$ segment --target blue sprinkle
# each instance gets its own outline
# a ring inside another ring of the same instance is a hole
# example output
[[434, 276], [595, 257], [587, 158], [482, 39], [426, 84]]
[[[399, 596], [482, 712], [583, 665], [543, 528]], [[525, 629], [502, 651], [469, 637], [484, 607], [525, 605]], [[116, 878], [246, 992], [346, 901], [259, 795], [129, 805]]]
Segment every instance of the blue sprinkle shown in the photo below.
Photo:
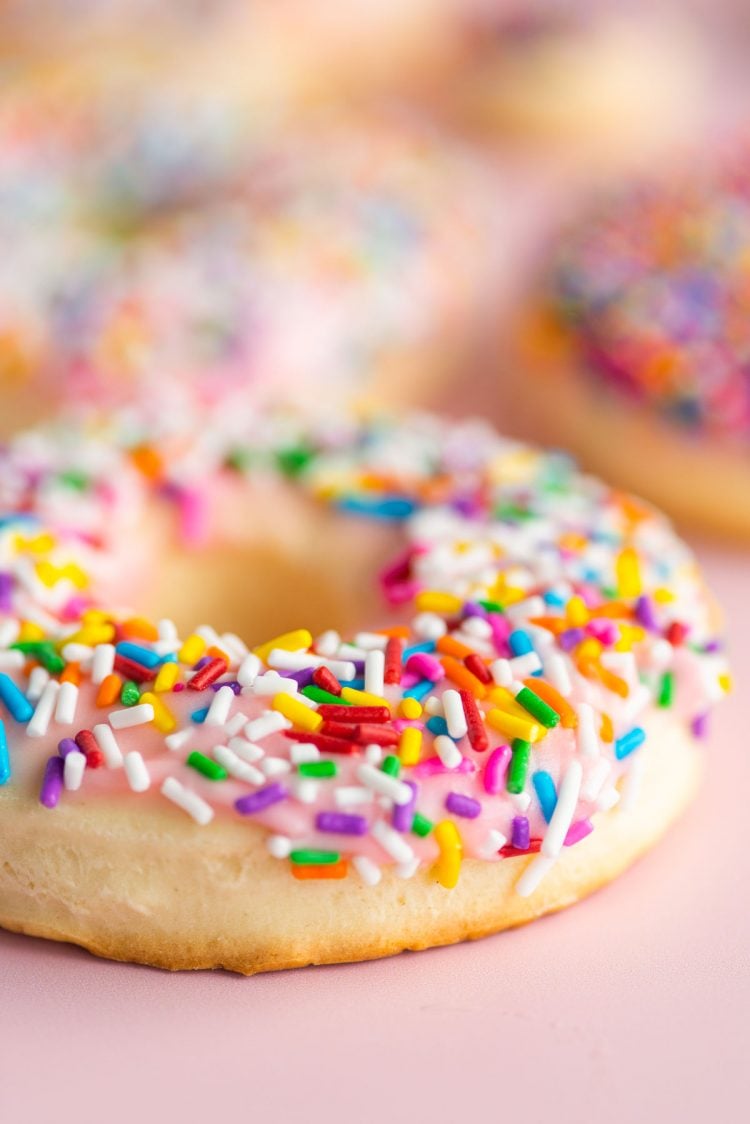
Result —
[[448, 733], [448, 728], [446, 720], [440, 716], [433, 716], [426, 724], [427, 729], [436, 736], [450, 736]]
[[412, 655], [422, 653], [431, 653], [435, 651], [436, 645], [434, 641], [427, 641], [413, 645], [404, 649], [402, 656], [404, 664]]
[[0, 673], [0, 698], [13, 718], [20, 723], [25, 723], [30, 720], [34, 712], [34, 708], [10, 677], [4, 673]]
[[549, 823], [555, 810], [557, 803], [557, 795], [553, 779], [549, 773], [543, 770], [538, 770], [532, 775], [532, 780], [541, 808], [545, 821]]
[[338, 501], [337, 505], [339, 509], [350, 513], [366, 515], [372, 518], [387, 520], [404, 520], [413, 514], [416, 509], [416, 504], [408, 498], [396, 496], [376, 499], [368, 499], [361, 496], [345, 496]]
[[178, 657], [176, 653], [169, 653], [165, 655], [158, 658], [159, 665], [170, 663], [178, 663]]
[[520, 656], [534, 652], [534, 647], [531, 638], [525, 630], [521, 629], [515, 629], [509, 636], [509, 643], [513, 656]]
[[201, 724], [205, 721], [209, 708], [210, 707], [203, 707], [192, 712], [190, 716], [193, 723]]
[[153, 668], [160, 664], [162, 658], [151, 649], [142, 646], [128, 641], [124, 641], [116, 644], [116, 650], [119, 654], [140, 664], [148, 668]]
[[343, 687], [347, 687], [356, 690], [364, 690], [364, 677], [359, 677], [352, 680], [344, 681], [346, 680], [340, 680], [340, 685]]
[[435, 684], [430, 679], [424, 679], [411, 688], [405, 691], [403, 697], [408, 698], [412, 698], [420, 701], [428, 695], [434, 688]]
[[11, 776], [11, 772], [9, 755], [5, 727], [3, 722], [0, 718], [0, 786], [6, 784]]
[[553, 606], [562, 608], [566, 603], [566, 599], [559, 594], [552, 591], [548, 591], [544, 593], [543, 598], [546, 604]]
[[646, 738], [645, 731], [640, 727], [635, 727], [622, 737], [616, 740], [614, 745], [615, 755], [618, 760], [625, 758], [639, 748], [644, 742]]

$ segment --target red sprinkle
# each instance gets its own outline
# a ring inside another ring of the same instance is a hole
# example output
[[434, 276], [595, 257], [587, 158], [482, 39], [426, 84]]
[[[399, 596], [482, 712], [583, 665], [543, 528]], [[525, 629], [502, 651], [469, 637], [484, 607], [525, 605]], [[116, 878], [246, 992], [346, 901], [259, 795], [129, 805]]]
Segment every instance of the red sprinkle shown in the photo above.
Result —
[[479, 655], [475, 653], [472, 653], [464, 658], [464, 664], [469, 671], [485, 685], [492, 682], [492, 677], [486, 665]]
[[104, 755], [98, 745], [92, 731], [84, 729], [77, 733], [74, 739], [80, 750], [85, 755], [88, 768], [93, 769], [101, 767], [105, 761]]
[[199, 671], [195, 673], [187, 683], [187, 687], [192, 690], [199, 691], [204, 690], [226, 673], [228, 669], [228, 665], [226, 660], [219, 657], [215, 657], [202, 667]]
[[317, 667], [313, 673], [313, 681], [319, 688], [335, 695], [340, 695], [342, 689], [338, 680], [328, 668], [324, 667]]
[[323, 704], [318, 709], [317, 713], [325, 720], [340, 721], [354, 724], [367, 723], [380, 723], [389, 721], [391, 717], [388, 707], [372, 706], [352, 706], [328, 704]]
[[542, 844], [542, 839], [531, 838], [528, 848], [524, 849], [519, 849], [514, 847], [510, 844], [506, 844], [500, 849], [499, 854], [504, 857], [511, 857], [530, 854], [539, 852]]
[[348, 740], [356, 740], [356, 732], [358, 727], [356, 725], [334, 721], [324, 721], [321, 730], [321, 734], [342, 738]]
[[355, 727], [355, 737], [357, 742], [364, 745], [371, 744], [375, 744], [383, 746], [397, 744], [400, 737], [399, 733], [391, 727], [382, 725], [365, 723]]
[[324, 752], [336, 754], [352, 754], [360, 752], [361, 746], [354, 740], [347, 740], [318, 733], [311, 733], [299, 731], [285, 730], [283, 735], [291, 740], [314, 745]]
[[397, 637], [391, 637], [387, 642], [385, 653], [385, 659], [384, 682], [390, 685], [401, 683], [403, 641]]
[[114, 669], [126, 678], [142, 684], [155, 678], [156, 672], [135, 661], [121, 655], [117, 654], [114, 661]]
[[674, 646], [679, 646], [683, 644], [687, 637], [689, 630], [688, 626], [680, 622], [676, 621], [669, 625], [666, 633], [666, 637], [670, 644]]
[[467, 724], [469, 741], [475, 751], [480, 752], [487, 751], [489, 744], [488, 736], [474, 697], [470, 691], [461, 688], [459, 692], [462, 703]]

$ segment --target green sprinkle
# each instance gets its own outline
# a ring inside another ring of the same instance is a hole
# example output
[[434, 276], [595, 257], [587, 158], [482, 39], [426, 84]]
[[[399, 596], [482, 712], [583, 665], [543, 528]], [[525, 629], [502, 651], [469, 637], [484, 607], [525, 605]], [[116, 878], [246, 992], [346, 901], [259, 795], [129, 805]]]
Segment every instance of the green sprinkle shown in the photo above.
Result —
[[332, 865], [340, 862], [340, 853], [338, 852], [313, 849], [306, 848], [292, 851], [289, 857], [292, 862], [299, 865]]
[[14, 644], [10, 647], [34, 658], [48, 671], [53, 675], [61, 673], [66, 666], [66, 662], [56, 650], [53, 644], [48, 641], [21, 641]]
[[666, 671], [662, 678], [660, 691], [658, 699], [658, 707], [667, 708], [672, 705], [674, 698], [674, 673], [671, 671]]
[[218, 781], [227, 779], [228, 775], [227, 770], [215, 761], [197, 751], [193, 751], [189, 755], [186, 762], [187, 765], [193, 768], [207, 778], [213, 781]]
[[524, 791], [531, 753], [531, 746], [529, 742], [522, 739], [514, 739], [512, 743], [512, 757], [508, 772], [507, 785], [507, 791], [513, 794], [519, 794]]
[[421, 837], [429, 835], [432, 831], [434, 826], [433, 822], [420, 813], [415, 813], [412, 821], [411, 832]]
[[226, 457], [224, 463], [228, 469], [242, 473], [247, 472], [251, 467], [253, 460], [253, 455], [250, 449], [242, 448], [237, 448], [230, 451]]
[[323, 778], [328, 778], [335, 777], [339, 771], [336, 762], [325, 760], [323, 761], [318, 761], [303, 763], [298, 766], [299, 775], [306, 777]]
[[548, 729], [558, 725], [560, 718], [557, 712], [552, 708], [532, 690], [524, 686], [516, 696], [516, 702]]
[[133, 706], [139, 703], [140, 699], [140, 691], [138, 685], [133, 681], [126, 681], [122, 687], [120, 695], [120, 701], [125, 706]]
[[295, 446], [284, 450], [280, 450], [277, 454], [277, 462], [281, 472], [290, 477], [295, 477], [301, 474], [307, 466], [314, 455], [313, 450], [305, 446]]
[[401, 765], [399, 760], [396, 756], [388, 754], [383, 760], [381, 766], [382, 771], [393, 777], [398, 777], [400, 772]]
[[72, 489], [81, 492], [87, 488], [89, 483], [89, 476], [82, 471], [72, 470], [67, 470], [59, 474], [59, 481]]
[[310, 699], [318, 703], [338, 705], [351, 705], [332, 693], [325, 690], [313, 684], [302, 689], [301, 693]]
[[494, 613], [504, 614], [505, 610], [500, 602], [489, 600], [481, 600], [480, 598], [479, 603], [487, 612]]

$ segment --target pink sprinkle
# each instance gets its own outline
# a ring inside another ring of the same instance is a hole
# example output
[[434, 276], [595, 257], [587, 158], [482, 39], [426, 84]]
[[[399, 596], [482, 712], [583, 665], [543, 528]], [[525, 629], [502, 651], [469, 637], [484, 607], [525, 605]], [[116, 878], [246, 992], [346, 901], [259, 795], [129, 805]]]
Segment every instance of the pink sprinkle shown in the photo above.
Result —
[[594, 619], [585, 626], [585, 631], [606, 646], [610, 646], [614, 644], [618, 638], [618, 629], [612, 622], [598, 619]]
[[422, 777], [448, 773], [463, 774], [470, 774], [476, 772], [477, 768], [474, 762], [467, 758], [463, 758], [460, 764], [454, 768], [449, 768], [443, 764], [439, 757], [435, 756], [425, 760], [413, 767], [412, 774]]
[[428, 653], [420, 652], [410, 656], [406, 665], [407, 670], [416, 674], [419, 680], [424, 679], [428, 679], [435, 682], [445, 677], [445, 671], [438, 659]]
[[178, 682], [173, 685], [172, 690], [174, 692], [179, 692], [185, 690], [186, 685], [182, 682]]
[[205, 543], [208, 537], [208, 506], [204, 496], [196, 490], [183, 489], [180, 493], [179, 500], [181, 532], [186, 544], [193, 546]]
[[415, 581], [409, 581], [401, 584], [395, 584], [388, 586], [384, 589], [384, 594], [386, 599], [389, 604], [395, 606], [404, 604], [413, 601], [420, 589], [419, 584]]
[[492, 612], [488, 614], [488, 618], [492, 632], [493, 640], [496, 650], [501, 657], [507, 658], [511, 655], [508, 643], [508, 639], [510, 632], [510, 622], [506, 617]]
[[424, 729], [424, 723], [418, 720], [396, 719], [390, 723], [399, 734], [408, 728]]
[[512, 756], [512, 751], [509, 745], [503, 745], [493, 750], [487, 760], [483, 776], [484, 789], [491, 794], [497, 794], [503, 791], [507, 769]]
[[404, 671], [402, 674], [401, 682], [400, 686], [404, 691], [409, 689], [422, 681], [422, 677], [412, 671], [408, 672]]
[[571, 846], [579, 842], [593, 831], [593, 825], [589, 819], [582, 819], [572, 824], [567, 833], [564, 840], [564, 846]]

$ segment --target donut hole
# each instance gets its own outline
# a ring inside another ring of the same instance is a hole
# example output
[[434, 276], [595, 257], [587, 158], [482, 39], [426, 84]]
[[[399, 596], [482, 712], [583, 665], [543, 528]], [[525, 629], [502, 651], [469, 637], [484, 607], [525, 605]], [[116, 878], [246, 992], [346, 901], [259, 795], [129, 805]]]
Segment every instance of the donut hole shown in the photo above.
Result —
[[275, 486], [252, 489], [226, 503], [227, 496], [212, 505], [211, 526], [206, 542], [191, 547], [180, 541], [174, 519], [158, 515], [154, 544], [139, 593], [137, 608], [155, 619], [171, 616], [184, 636], [201, 624], [211, 624], [219, 632], [232, 631], [251, 646], [285, 631], [305, 626], [315, 635], [331, 627], [345, 633], [382, 621], [386, 610], [376, 579], [381, 568], [396, 555], [403, 540], [396, 528], [336, 512], [287, 486]]

